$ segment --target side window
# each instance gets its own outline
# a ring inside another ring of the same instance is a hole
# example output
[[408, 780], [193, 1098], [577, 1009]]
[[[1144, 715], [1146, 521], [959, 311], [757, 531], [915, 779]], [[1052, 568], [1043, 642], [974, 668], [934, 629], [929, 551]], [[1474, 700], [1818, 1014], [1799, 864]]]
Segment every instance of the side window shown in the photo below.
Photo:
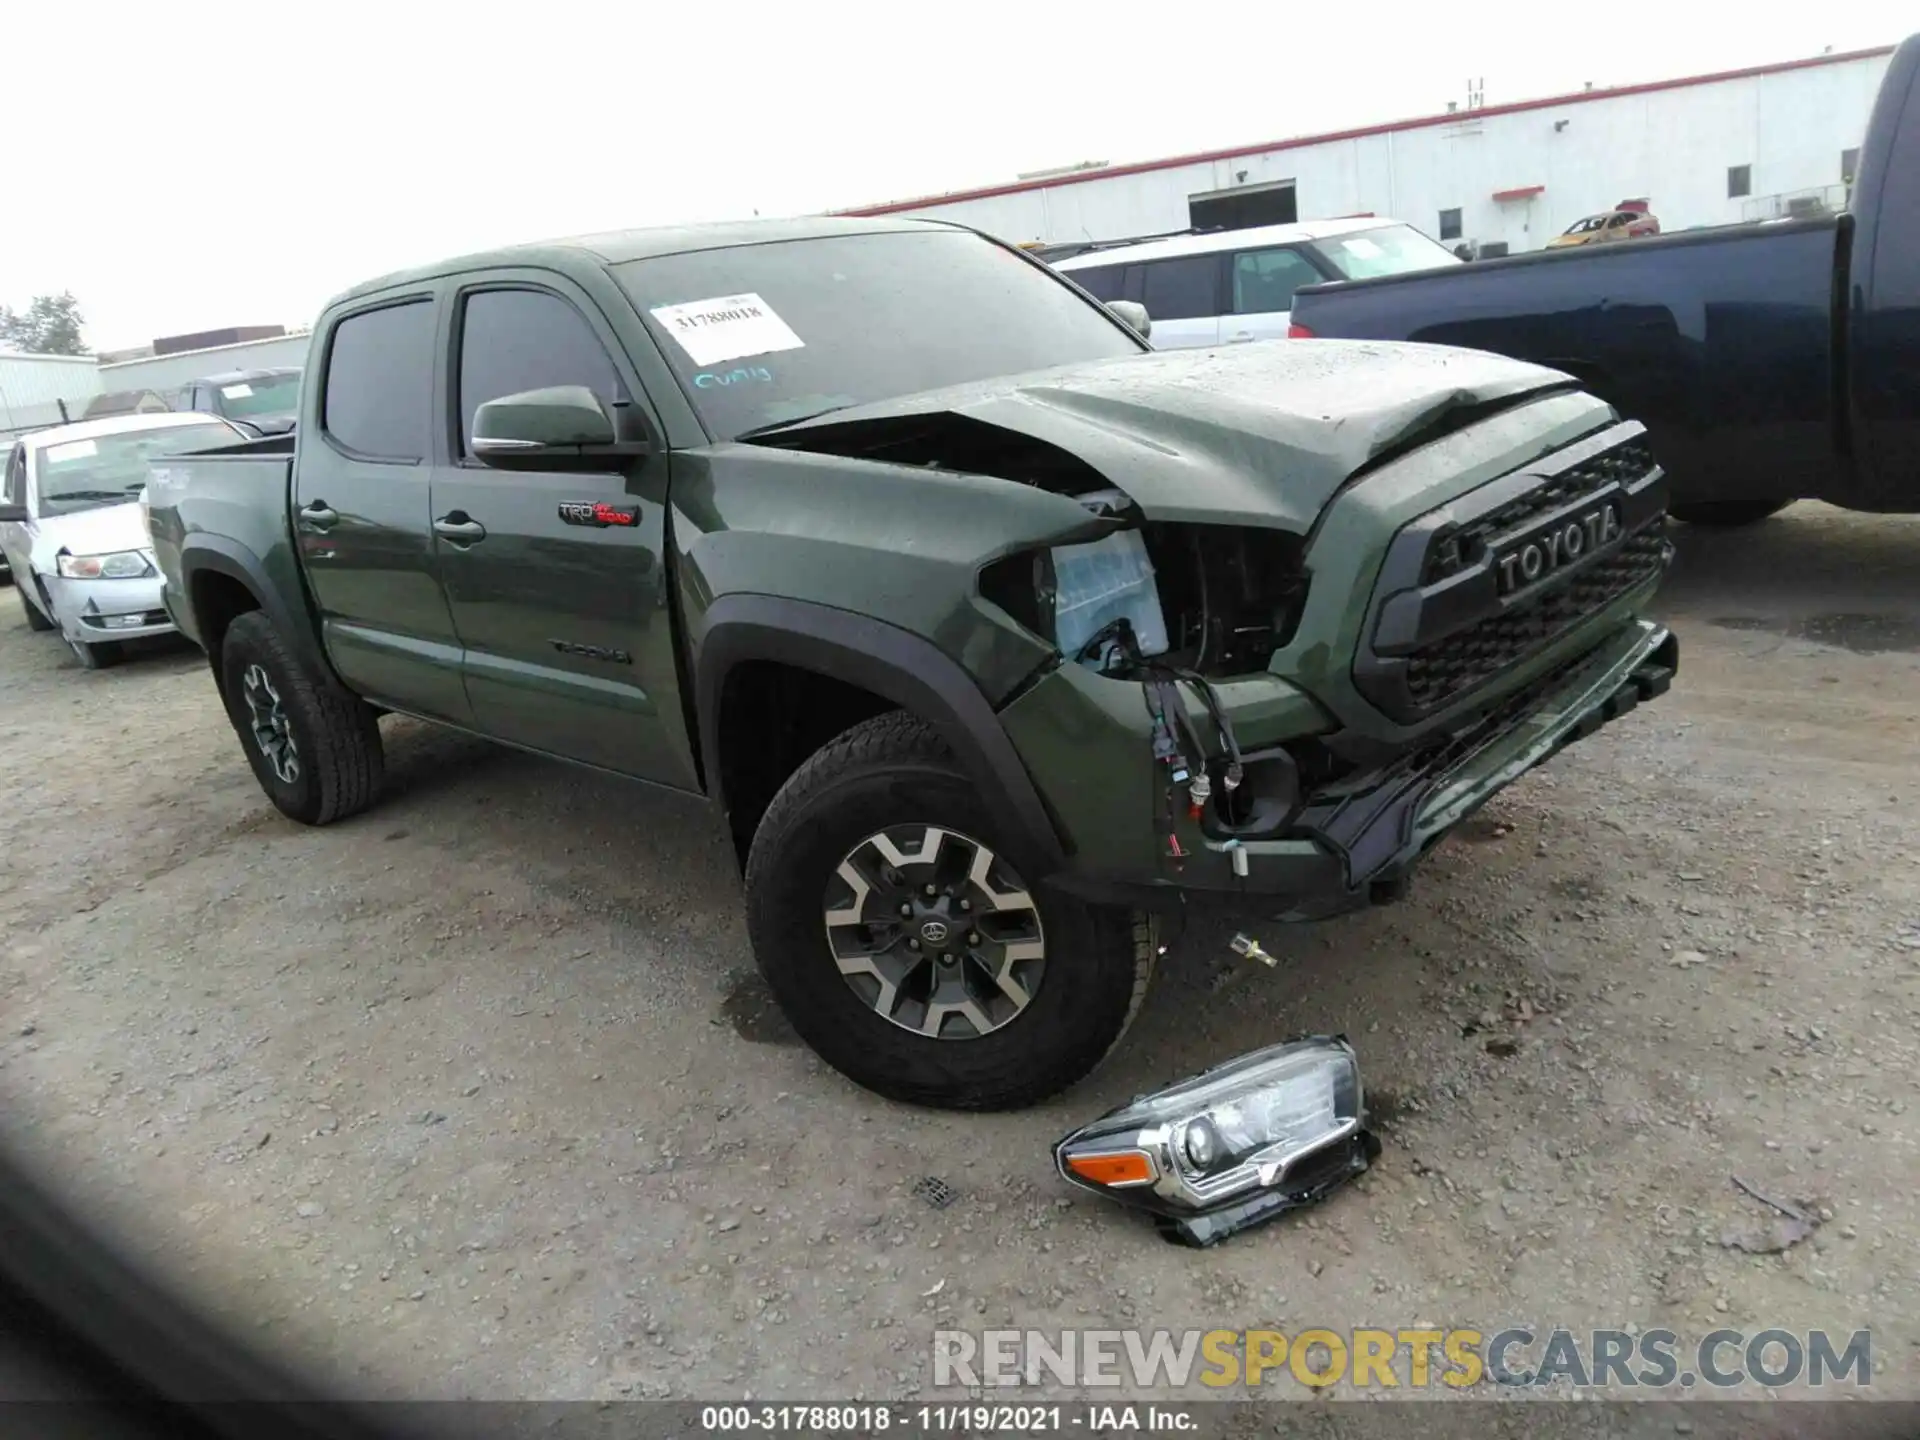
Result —
[[1213, 255], [1199, 255], [1144, 263], [1145, 276], [1142, 302], [1154, 321], [1215, 316], [1218, 312], [1215, 289], [1217, 257]]
[[25, 469], [25, 444], [16, 444], [12, 449], [5, 468], [4, 489], [3, 493], [5, 504], [23, 504], [25, 499], [24, 473]]
[[1633, 217], [1625, 213], [1618, 213], [1609, 218], [1606, 223], [1608, 229], [1624, 229], [1631, 221]]
[[366, 459], [407, 463], [423, 459], [428, 451], [434, 317], [432, 302], [421, 299], [349, 315], [335, 326], [329, 345], [324, 380], [322, 425], [325, 433], [343, 447]]
[[510, 394], [562, 385], [582, 385], [606, 402], [629, 398], [613, 364], [591, 326], [575, 308], [555, 295], [541, 291], [501, 289], [470, 292], [464, 300], [459, 359], [460, 452], [464, 455], [476, 411], [482, 403]]
[[1751, 194], [1751, 165], [1740, 165], [1727, 168], [1727, 198], [1741, 198]]
[[1124, 266], [1109, 265], [1075, 269], [1061, 272], [1104, 303], [1123, 299], [1122, 284]]
[[1281, 248], [1236, 253], [1233, 258], [1233, 313], [1243, 315], [1283, 312], [1291, 309], [1295, 290], [1302, 286], [1320, 283], [1327, 279], [1302, 254], [1290, 249]]
[[1462, 235], [1463, 225], [1463, 217], [1461, 208], [1452, 208], [1439, 211], [1438, 238], [1443, 241], [1460, 239]]

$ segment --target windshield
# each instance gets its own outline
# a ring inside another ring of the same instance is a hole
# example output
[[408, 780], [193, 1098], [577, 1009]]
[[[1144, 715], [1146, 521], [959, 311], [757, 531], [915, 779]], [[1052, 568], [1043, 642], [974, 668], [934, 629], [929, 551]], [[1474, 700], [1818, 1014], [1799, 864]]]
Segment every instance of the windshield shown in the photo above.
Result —
[[1316, 249], [1346, 278], [1358, 280], [1407, 273], [1463, 263], [1451, 251], [1408, 225], [1395, 225], [1371, 229], [1315, 242]]
[[1040, 267], [972, 233], [957, 230], [843, 235], [676, 254], [627, 262], [612, 268], [649, 324], [705, 425], [726, 440], [750, 429], [929, 389], [1063, 364], [1135, 355], [1143, 350], [1119, 324]]
[[256, 378], [216, 385], [214, 402], [217, 413], [230, 418], [245, 419], [264, 416], [281, 416], [296, 413], [301, 376], [298, 371], [284, 375]]
[[222, 423], [175, 425], [55, 443], [40, 449], [34, 466], [38, 516], [60, 515], [133, 500], [147, 481], [147, 460], [230, 443], [237, 439], [235, 431]]

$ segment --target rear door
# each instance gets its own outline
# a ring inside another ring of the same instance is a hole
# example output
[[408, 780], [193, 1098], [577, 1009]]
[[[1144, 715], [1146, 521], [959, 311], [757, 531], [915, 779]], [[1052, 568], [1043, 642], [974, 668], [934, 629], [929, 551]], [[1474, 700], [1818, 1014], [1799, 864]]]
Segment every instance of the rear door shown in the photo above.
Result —
[[1223, 338], [1230, 342], [1286, 338], [1294, 294], [1299, 288], [1341, 277], [1317, 266], [1304, 252], [1293, 247], [1283, 246], [1234, 251], [1229, 258], [1229, 316], [1223, 323]]
[[373, 299], [332, 322], [320, 368], [316, 423], [305, 426], [296, 452], [292, 524], [307, 579], [319, 610], [324, 648], [342, 679], [359, 694], [392, 708], [463, 725], [471, 723], [452, 618], [441, 584], [429, 513], [431, 412], [437, 306], [431, 290]]
[[1140, 299], [1151, 321], [1151, 344], [1157, 349], [1189, 348], [1217, 344], [1221, 333], [1223, 256], [1213, 252], [1140, 262], [1141, 280]]
[[590, 297], [556, 275], [538, 270], [463, 275], [453, 311], [443, 413], [450, 418], [432, 485], [440, 560], [464, 657], [467, 689], [477, 727], [489, 736], [680, 789], [699, 788], [685, 739], [665, 561], [668, 456], [660, 450], [623, 473], [507, 471], [489, 468], [468, 453], [474, 415], [480, 404], [510, 394], [562, 385], [584, 385], [608, 404], [627, 400], [648, 411], [647, 399], [616, 335]]

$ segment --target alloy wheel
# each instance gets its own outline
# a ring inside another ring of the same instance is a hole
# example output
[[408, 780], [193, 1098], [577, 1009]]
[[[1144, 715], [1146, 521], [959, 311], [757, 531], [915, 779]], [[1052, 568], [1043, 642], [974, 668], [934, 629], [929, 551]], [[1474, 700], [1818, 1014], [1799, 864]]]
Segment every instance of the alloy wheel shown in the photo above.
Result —
[[906, 824], [878, 832], [853, 847], [828, 880], [823, 908], [827, 941], [842, 978], [868, 1006], [889, 1022], [933, 1039], [973, 1040], [1002, 1028], [1025, 1010], [1044, 978], [1046, 955], [1042, 919], [1028, 888], [1011, 866], [984, 843], [951, 829]]
[[298, 750], [280, 694], [263, 667], [256, 663], [248, 666], [243, 678], [242, 695], [249, 712], [249, 729], [257, 746], [281, 783], [292, 784], [299, 778], [300, 770]]

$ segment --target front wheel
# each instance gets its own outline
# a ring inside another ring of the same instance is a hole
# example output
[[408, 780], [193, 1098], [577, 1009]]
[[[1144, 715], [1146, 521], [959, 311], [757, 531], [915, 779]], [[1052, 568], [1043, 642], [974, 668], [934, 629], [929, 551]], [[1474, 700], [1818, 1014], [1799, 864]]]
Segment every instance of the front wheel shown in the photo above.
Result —
[[800, 1038], [851, 1080], [890, 1099], [951, 1109], [1006, 1110], [1036, 1103], [1081, 1080], [1114, 1047], [1138, 1012], [1159, 950], [1151, 919], [1038, 890], [1010, 863], [999, 838], [1006, 829], [934, 731], [910, 715], [895, 712], [858, 725], [821, 749], [791, 777], [773, 801], [754, 836], [746, 873], [750, 932], [757, 964]]
[[1789, 500], [1766, 501], [1765, 500], [1702, 502], [1669, 506], [1670, 516], [1683, 523], [1708, 528], [1733, 529], [1755, 524], [1778, 513], [1793, 502]]
[[95, 671], [117, 664], [122, 657], [121, 647], [115, 642], [89, 642], [77, 640], [69, 636], [66, 641], [83, 670]]
[[282, 814], [307, 825], [324, 825], [362, 811], [377, 799], [383, 775], [383, 755], [377, 720], [368, 706], [326, 676], [315, 676], [302, 665], [265, 613], [251, 610], [235, 619], [225, 635], [220, 656], [225, 706], [260, 785]]
[[25, 619], [29, 629], [35, 632], [47, 632], [55, 628], [53, 621], [37, 607], [28, 594], [28, 584], [18, 584], [16, 587]]

